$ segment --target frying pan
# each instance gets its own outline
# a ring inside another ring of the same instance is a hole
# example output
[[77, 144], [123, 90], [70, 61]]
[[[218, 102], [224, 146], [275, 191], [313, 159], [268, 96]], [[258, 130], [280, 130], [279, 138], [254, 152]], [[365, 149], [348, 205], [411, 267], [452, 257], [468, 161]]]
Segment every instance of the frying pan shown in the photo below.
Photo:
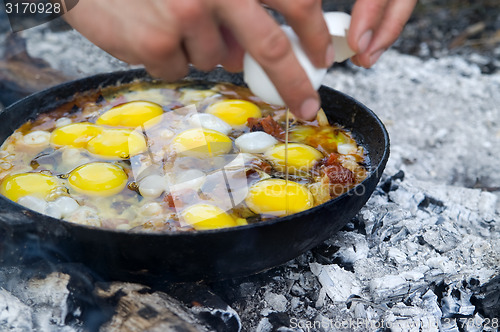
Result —
[[[143, 282], [217, 280], [253, 274], [284, 263], [317, 245], [342, 228], [364, 205], [377, 185], [389, 155], [389, 138], [383, 124], [372, 111], [352, 98], [332, 89], [322, 86], [319, 91], [323, 108], [330, 122], [336, 122], [353, 131], [356, 138], [365, 148], [369, 164], [369, 175], [363, 182], [348, 192], [330, 201], [303, 212], [259, 223], [227, 229], [170, 233], [134, 233], [123, 231], [101, 229], [67, 222], [37, 213], [0, 196], [0, 263], [14, 264], [20, 260], [26, 252], [35, 249], [45, 253], [57, 261], [84, 263], [103, 278]], [[132, 70], [98, 75], [62, 84], [27, 97], [12, 105], [0, 113], [0, 142], [4, 141], [16, 129], [26, 121], [72, 100], [76, 94], [138, 80], [147, 81], [152, 80], [144, 70]], [[192, 70], [186, 79], [214, 82], [229, 82], [240, 85], [244, 85], [241, 75], [227, 73], [221, 67], [208, 73]]]

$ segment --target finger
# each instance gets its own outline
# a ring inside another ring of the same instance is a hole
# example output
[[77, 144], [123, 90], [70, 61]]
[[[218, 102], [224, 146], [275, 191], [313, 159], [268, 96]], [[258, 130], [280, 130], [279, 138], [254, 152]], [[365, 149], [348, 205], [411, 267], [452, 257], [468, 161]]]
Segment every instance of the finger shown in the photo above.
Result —
[[136, 52], [142, 52], [141, 62], [152, 76], [163, 79], [167, 81], [174, 81], [186, 75], [188, 70], [188, 60], [180, 41], [179, 35], [170, 35], [165, 31], [155, 31], [147, 29], [147, 33], [142, 34], [143, 38], [135, 41], [134, 45]]
[[174, 9], [177, 14], [175, 19], [178, 23], [180, 32], [182, 35], [184, 48], [189, 62], [199, 69], [204, 70], [210, 70], [221, 62], [226, 52], [226, 48], [220, 31], [215, 22], [214, 18], [203, 1], [193, 0], [184, 0], [182, 1], [177, 1]]
[[182, 78], [186, 76], [188, 72], [188, 63], [187, 58], [179, 48], [179, 52], [176, 52], [165, 58], [164, 61], [158, 62], [150, 62], [144, 63], [146, 69], [151, 76], [162, 79], [166, 81], [172, 82]]
[[319, 108], [319, 99], [308, 78], [294, 54], [290, 43], [284, 32], [262, 7], [255, 1], [229, 1], [218, 1], [217, 10], [222, 21], [232, 32], [241, 45], [262, 67], [276, 87], [279, 93], [289, 108], [291, 112], [301, 118], [308, 119], [313, 118]]
[[372, 40], [365, 54], [360, 55], [369, 59], [371, 66], [377, 61], [381, 53], [392, 45], [396, 40], [410, 17], [417, 0], [391, 0], [384, 15], [381, 23], [375, 32]]
[[[348, 39], [349, 46], [358, 54], [358, 59], [361, 64], [366, 67], [370, 67], [370, 63], [365, 54], [372, 41], [372, 39], [374, 32], [379, 26], [384, 14], [385, 9], [388, 4], [389, 0], [357, 0], [353, 8], [351, 22], [349, 30]], [[396, 1], [404, 2], [408, 0], [398, 0]]]
[[329, 35], [327, 26], [323, 16], [321, 5], [321, 1], [317, 0], [297, 0], [293, 1], [279, 0], [263, 0], [262, 2], [275, 9], [282, 14], [298, 36], [306, 53], [316, 67], [322, 68], [331, 66], [334, 60], [334, 51], [330, 35]]
[[225, 69], [232, 72], [238, 72], [242, 70], [243, 66], [243, 61], [244, 51], [239, 43], [230, 30], [223, 26], [221, 26], [220, 29], [224, 42], [226, 46], [226, 53], [223, 60], [221, 62]]

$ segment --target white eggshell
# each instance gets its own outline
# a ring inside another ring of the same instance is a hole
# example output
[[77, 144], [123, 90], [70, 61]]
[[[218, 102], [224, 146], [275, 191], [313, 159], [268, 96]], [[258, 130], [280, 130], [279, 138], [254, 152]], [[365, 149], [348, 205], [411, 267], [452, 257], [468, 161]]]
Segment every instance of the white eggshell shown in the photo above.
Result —
[[358, 150], [357, 149], [356, 145], [352, 144], [338, 144], [337, 149], [338, 153], [346, 155], [347, 154], [354, 153]]
[[341, 62], [346, 60], [356, 54], [349, 46], [347, 42], [347, 35], [349, 30], [351, 18], [349, 14], [341, 12], [325, 12], [324, 16], [329, 32], [331, 36], [335, 51], [335, 62]]
[[60, 127], [71, 124], [72, 122], [73, 121], [69, 118], [65, 117], [61, 117], [55, 121], [55, 125], [56, 127]]
[[51, 135], [49, 132], [45, 131], [37, 130], [39, 131], [34, 131], [27, 134], [23, 137], [23, 142], [28, 145], [40, 145], [45, 144], [43, 145], [48, 145]]
[[45, 213], [45, 210], [47, 206], [47, 202], [44, 200], [37, 197], [31, 196], [24, 196], [20, 198], [19, 198], [17, 202], [19, 204], [25, 207], [40, 213]]
[[142, 196], [150, 198], [156, 198], [160, 196], [166, 189], [168, 185], [165, 177], [157, 174], [153, 174], [143, 178], [139, 183], [139, 191]]
[[192, 114], [188, 116], [188, 122], [191, 126], [196, 127], [201, 127], [205, 129], [209, 129], [217, 131], [222, 133], [226, 135], [232, 130], [232, 127], [227, 123], [213, 114], [205, 113], [195, 113], [197, 114]]
[[162, 211], [162, 205], [157, 202], [149, 202], [141, 207], [140, 209], [140, 213], [144, 216], [155, 216], [159, 215]]
[[65, 217], [70, 215], [74, 212], [79, 208], [79, 204], [75, 200], [70, 197], [65, 196], [61, 196], [52, 202], [49, 202], [46, 210], [46, 214], [56, 217], [56, 215], [60, 215], [57, 218]]
[[262, 153], [279, 142], [272, 136], [264, 132], [260, 131], [255, 132], [245, 133], [236, 139], [235, 143], [241, 152], [252, 153]]
[[349, 14], [342, 12], [324, 12], [323, 15], [327, 25], [330, 35], [341, 36], [346, 36], [349, 29], [350, 24], [351, 20], [351, 16]]
[[45, 214], [51, 217], [58, 219], [62, 218], [62, 213], [60, 209], [57, 205], [53, 204], [53, 202], [49, 202], [47, 205], [45, 210], [44, 213]]
[[[262, 68], [247, 52], [244, 57], [244, 79], [252, 92], [264, 101], [273, 104], [284, 106], [286, 105], [277, 91], [274, 85]], [[315, 90], [319, 88], [327, 70], [326, 68], [317, 68], [312, 64], [302, 48], [299, 40], [297, 36], [290, 27], [282, 26], [283, 31], [284, 31], [292, 44], [292, 48], [299, 62], [302, 66]]]

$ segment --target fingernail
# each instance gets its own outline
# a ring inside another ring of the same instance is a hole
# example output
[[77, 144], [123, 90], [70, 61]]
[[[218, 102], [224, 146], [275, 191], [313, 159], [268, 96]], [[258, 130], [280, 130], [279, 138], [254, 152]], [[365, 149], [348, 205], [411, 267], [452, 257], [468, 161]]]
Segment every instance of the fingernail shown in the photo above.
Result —
[[374, 65], [377, 60], [379, 59], [382, 54], [384, 50], [380, 50], [374, 53], [370, 56], [370, 67]]
[[367, 49], [371, 41], [373, 32], [371, 31], [373, 30], [367, 30], [369, 31], [364, 32], [360, 38], [358, 42], [358, 48], [359, 52], [357, 53], [364, 53]]
[[309, 98], [302, 103], [300, 110], [300, 115], [303, 119], [308, 120], [312, 120], [316, 115], [318, 111], [320, 106], [318, 100], [314, 98]]
[[326, 57], [326, 67], [330, 67], [333, 63], [335, 59], [335, 51], [333, 46], [334, 45], [330, 43], [327, 48]]

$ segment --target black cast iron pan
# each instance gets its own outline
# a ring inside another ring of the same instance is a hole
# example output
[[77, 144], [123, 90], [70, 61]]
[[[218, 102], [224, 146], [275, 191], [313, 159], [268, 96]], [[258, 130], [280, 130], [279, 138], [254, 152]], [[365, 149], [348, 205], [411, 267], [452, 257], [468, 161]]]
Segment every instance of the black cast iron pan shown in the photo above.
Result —
[[[339, 230], [361, 209], [377, 185], [389, 155], [389, 137], [383, 125], [373, 112], [355, 100], [339, 92], [322, 86], [320, 91], [322, 106], [330, 121], [339, 123], [352, 130], [357, 138], [365, 148], [370, 162], [370, 174], [362, 183], [349, 192], [324, 204], [303, 212], [261, 223], [219, 230], [155, 234], [105, 230], [74, 224], [36, 213], [0, 196], [0, 259], [5, 263], [15, 263], [22, 255], [21, 251], [34, 247], [51, 253], [59, 260], [85, 263], [102, 277], [143, 282], [213, 280], [253, 274], [281, 264], [314, 247]], [[72, 100], [76, 92], [94, 91], [99, 88], [139, 80], [152, 80], [143, 69], [94, 76], [63, 84], [27, 97], [9, 107], [0, 114], [0, 143], [27, 120]], [[241, 75], [227, 73], [220, 68], [208, 73], [192, 70], [187, 79], [200, 79], [215, 82], [229, 82], [244, 85]], [[21, 246], [8, 246], [9, 240], [24, 241]]]

